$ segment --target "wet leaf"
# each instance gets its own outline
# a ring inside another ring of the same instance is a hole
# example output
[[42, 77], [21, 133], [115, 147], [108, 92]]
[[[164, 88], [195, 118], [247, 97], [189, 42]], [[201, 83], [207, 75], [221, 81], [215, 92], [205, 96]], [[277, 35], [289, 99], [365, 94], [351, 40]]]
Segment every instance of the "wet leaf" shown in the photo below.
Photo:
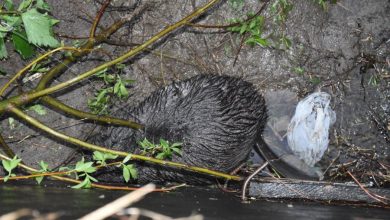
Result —
[[12, 40], [15, 50], [20, 54], [23, 59], [27, 59], [32, 57], [33, 56], [35, 52], [34, 48], [27, 40], [26, 34], [15, 31], [14, 31], [12, 35]]
[[41, 14], [35, 8], [29, 10], [22, 14], [22, 18], [28, 39], [30, 43], [42, 46], [56, 47], [59, 46], [59, 42], [53, 37], [52, 32], [52, 26], [59, 21], [51, 18], [46, 14]]

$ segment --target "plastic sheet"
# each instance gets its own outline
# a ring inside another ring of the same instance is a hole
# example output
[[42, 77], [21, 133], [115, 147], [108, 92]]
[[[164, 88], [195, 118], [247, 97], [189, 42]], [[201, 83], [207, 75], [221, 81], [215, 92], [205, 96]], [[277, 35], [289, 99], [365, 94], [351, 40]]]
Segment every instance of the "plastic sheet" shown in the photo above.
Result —
[[288, 144], [292, 151], [309, 166], [314, 166], [322, 157], [328, 146], [329, 140], [329, 129], [336, 119], [336, 113], [331, 109], [330, 104], [331, 96], [324, 92], [317, 92], [308, 96], [299, 102], [294, 115], [289, 124], [287, 132], [287, 138]]

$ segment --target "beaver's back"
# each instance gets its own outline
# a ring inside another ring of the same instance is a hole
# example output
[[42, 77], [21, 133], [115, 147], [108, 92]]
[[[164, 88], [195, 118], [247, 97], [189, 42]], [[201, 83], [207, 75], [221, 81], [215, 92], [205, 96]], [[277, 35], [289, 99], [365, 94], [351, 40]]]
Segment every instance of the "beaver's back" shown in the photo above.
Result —
[[[117, 131], [110, 131], [111, 136], [107, 137], [106, 144], [121, 144], [120, 149], [132, 152], [137, 152], [136, 141], [140, 141], [145, 137], [152, 142], [158, 143], [160, 138], [168, 140], [172, 143], [177, 142], [183, 143], [182, 150], [182, 156], [174, 155], [171, 160], [195, 166], [203, 167], [224, 172], [229, 172], [236, 168], [246, 160], [255, 142], [255, 137], [261, 135], [266, 121], [266, 108], [264, 99], [255, 89], [252, 84], [235, 77], [210, 75], [199, 75], [183, 81], [173, 83], [166, 87], [156, 90], [135, 109], [131, 113], [145, 128], [143, 132], [133, 132], [123, 128], [113, 128]], [[203, 181], [199, 175], [187, 174], [183, 171], [170, 168], [162, 168], [156, 165], [144, 164], [139, 167], [139, 177], [142, 182], [155, 181], [153, 182], [172, 181], [196, 183]], [[129, 115], [120, 115], [127, 117]]]

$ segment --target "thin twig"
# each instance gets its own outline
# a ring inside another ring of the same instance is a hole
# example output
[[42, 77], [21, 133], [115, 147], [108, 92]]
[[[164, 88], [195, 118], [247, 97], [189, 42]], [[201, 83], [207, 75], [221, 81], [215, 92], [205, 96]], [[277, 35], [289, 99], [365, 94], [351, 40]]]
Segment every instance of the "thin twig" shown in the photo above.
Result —
[[247, 199], [246, 194], [247, 186], [253, 177], [259, 173], [261, 171], [267, 166], [268, 166], [269, 162], [267, 160], [264, 164], [257, 169], [248, 177], [247, 178], [244, 182], [244, 184], [242, 188], [242, 194], [241, 198], [244, 202]]
[[[362, 185], [350, 171], [347, 171], [347, 172], [355, 182], [368, 196], [377, 201], [383, 204], [387, 205], [389, 204], [385, 201], [384, 200], [389, 200], [388, 198], [383, 197], [371, 192]], [[383, 200], [381, 199], [385, 199]]]
[[95, 36], [96, 29], [106, 9], [109, 5], [111, 2], [111, 0], [106, 0], [102, 6], [101, 7], [97, 14], [95, 19], [94, 20], [93, 24], [91, 28], [89, 38], [94, 40]]

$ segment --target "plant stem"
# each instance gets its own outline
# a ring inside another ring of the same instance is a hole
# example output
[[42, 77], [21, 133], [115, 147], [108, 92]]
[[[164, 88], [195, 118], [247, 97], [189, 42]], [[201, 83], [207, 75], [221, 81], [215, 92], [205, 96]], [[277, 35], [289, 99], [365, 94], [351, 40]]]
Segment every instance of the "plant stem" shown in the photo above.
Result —
[[31, 68], [31, 67], [47, 57], [52, 54], [58, 51], [67, 50], [80, 51], [79, 49], [71, 47], [59, 47], [55, 49], [50, 51], [39, 57], [32, 62], [30, 63], [17, 73], [15, 74], [13, 78], [8, 81], [7, 82], [0, 90], [0, 97], [10, 85], [10, 84], [16, 80], [24, 73]]
[[194, 171], [194, 172], [206, 174], [230, 180], [240, 181], [242, 177], [230, 175], [216, 171], [211, 170], [204, 168], [192, 166], [170, 161], [166, 161], [140, 155], [123, 152], [122, 151], [112, 150], [96, 145], [88, 143], [73, 137], [68, 136], [62, 133], [56, 131], [52, 129], [26, 114], [14, 106], [9, 106], [10, 111], [20, 118], [20, 119], [37, 128], [49, 134], [66, 141], [66, 142], [71, 143], [92, 151], [100, 151], [105, 153], [109, 153], [123, 157], [131, 155], [131, 159], [133, 159], [155, 163], [161, 165], [165, 165], [173, 167], [180, 168], [187, 170]]
[[56, 109], [58, 109], [66, 113], [81, 119], [91, 120], [107, 124], [113, 124], [115, 125], [128, 127], [136, 129], [142, 129], [143, 127], [142, 125], [128, 120], [124, 120], [112, 117], [105, 116], [101, 116], [94, 114], [86, 112], [80, 111], [69, 106], [64, 104], [61, 102], [49, 96], [45, 96], [41, 98], [41, 101], [50, 106]]
[[0, 133], [0, 144], [2, 149], [3, 147], [5, 154], [6, 152], [7, 156], [11, 157], [11, 158], [15, 156], [14, 152], [12, 150], [7, 144], [4, 139], [2, 135]]
[[[98, 184], [96, 183], [92, 183], [91, 185], [96, 188], [98, 188], [110, 190], [126, 190], [131, 191], [139, 189], [138, 187], [115, 186]], [[66, 177], [59, 176], [55, 175], [49, 175], [49, 177], [58, 180], [77, 184], [81, 183], [81, 181]], [[19, 163], [18, 166], [26, 170], [31, 173], [34, 173], [39, 171], [37, 170], [21, 163]], [[177, 188], [182, 186], [183, 185], [180, 185], [176, 186], [166, 188], [156, 189], [155, 188], [154, 192], [164, 192], [176, 189]], [[4, 155], [0, 153], [0, 158], [4, 160], [11, 160], [11, 158]], [[36, 174], [38, 175], [30, 175], [30, 178], [37, 176], [46, 176], [41, 174], [40, 175]], [[10, 177], [9, 180], [14, 179], [14, 177]], [[22, 178], [17, 178], [20, 179], [24, 179]]]

